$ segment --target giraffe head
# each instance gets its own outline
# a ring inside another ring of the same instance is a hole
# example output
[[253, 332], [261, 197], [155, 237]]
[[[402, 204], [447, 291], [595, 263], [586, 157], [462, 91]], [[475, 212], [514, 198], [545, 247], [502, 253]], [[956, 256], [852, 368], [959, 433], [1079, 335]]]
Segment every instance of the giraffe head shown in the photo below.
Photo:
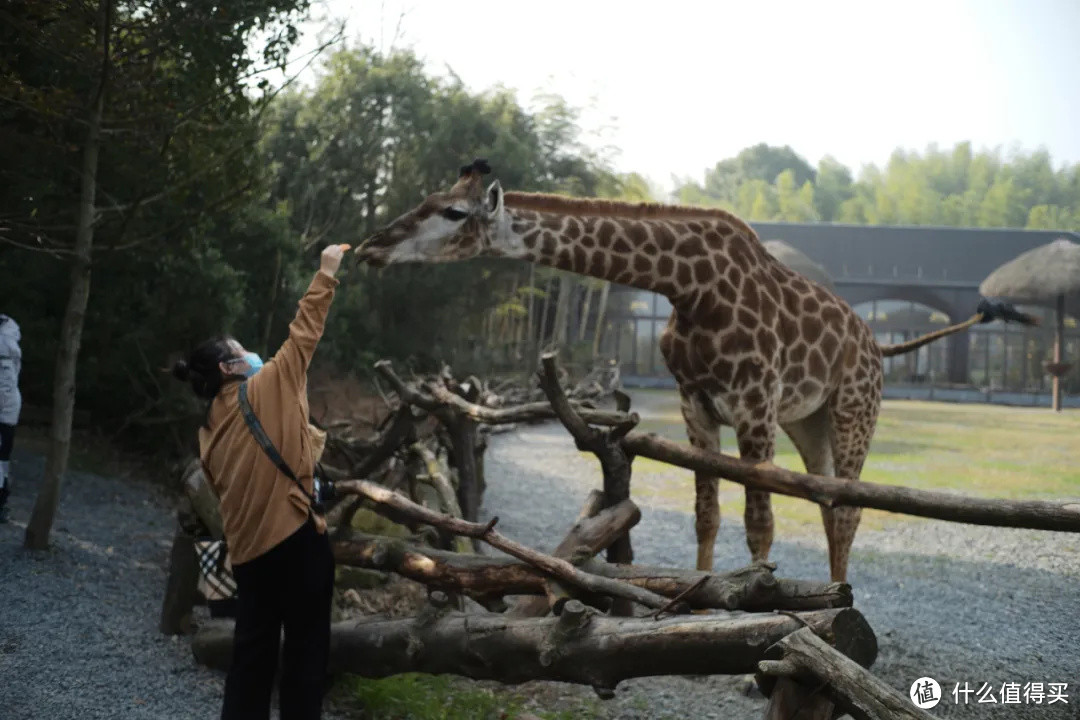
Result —
[[486, 160], [479, 159], [461, 168], [458, 181], [448, 191], [431, 194], [418, 206], [377, 231], [357, 248], [356, 252], [361, 259], [376, 267], [383, 267], [392, 263], [419, 262], [447, 262], [463, 260], [481, 255], [513, 256], [515, 248], [508, 229], [509, 221], [504, 210], [503, 191], [497, 179], [485, 188], [482, 177], [492, 172]]

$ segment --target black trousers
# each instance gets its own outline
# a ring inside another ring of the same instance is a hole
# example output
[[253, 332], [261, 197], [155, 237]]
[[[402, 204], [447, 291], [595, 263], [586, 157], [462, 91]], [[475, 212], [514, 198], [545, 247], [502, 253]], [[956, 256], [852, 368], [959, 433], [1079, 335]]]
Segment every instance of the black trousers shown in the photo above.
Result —
[[9, 463], [13, 448], [15, 433], [15, 426], [7, 424], [0, 423], [0, 508], [5, 507], [9, 494], [9, 488], [7, 483], [9, 470]]
[[282, 627], [285, 635], [282, 653], [282, 672], [279, 690], [280, 720], [316, 720], [320, 718], [329, 650], [331, 601], [334, 581], [334, 562], [327, 534], [318, 534], [311, 517], [296, 533], [263, 555], [232, 568], [237, 584], [237, 600], [233, 660], [226, 681], [222, 720], [268, 720]]
[[16, 426], [7, 424], [0, 423], [0, 461], [9, 461], [12, 453], [14, 441]]

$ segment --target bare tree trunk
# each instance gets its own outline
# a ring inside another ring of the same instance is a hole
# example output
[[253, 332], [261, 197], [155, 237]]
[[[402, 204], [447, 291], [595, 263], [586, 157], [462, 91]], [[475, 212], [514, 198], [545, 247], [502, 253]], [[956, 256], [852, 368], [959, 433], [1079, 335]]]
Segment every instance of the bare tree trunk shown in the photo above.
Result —
[[492, 312], [488, 311], [484, 315], [481, 328], [481, 343], [484, 348], [491, 348], [491, 326]]
[[509, 348], [514, 339], [515, 326], [515, 314], [509, 310], [516, 302], [521, 281], [519, 276], [515, 274], [510, 295], [510, 304], [503, 320], [503, 324], [500, 342], [506, 350], [508, 356], [509, 354]]
[[605, 317], [609, 295], [610, 287], [610, 283], [604, 280], [603, 284], [597, 310], [597, 318], [594, 337], [592, 355], [594, 360], [598, 357], [600, 345], [602, 340]]
[[270, 356], [269, 346], [275, 307], [277, 302], [278, 292], [281, 280], [282, 257], [282, 253], [279, 248], [275, 254], [275, 263], [272, 286], [264, 320], [263, 333], [261, 344], [261, 354], [265, 357]]
[[523, 346], [525, 339], [525, 332], [527, 324], [524, 318], [519, 317], [515, 320], [514, 327], [514, 332], [513, 339], [515, 360], [519, 360], [522, 358]]
[[70, 450], [72, 425], [76, 391], [76, 368], [90, 290], [93, 235], [94, 231], [97, 169], [101, 140], [101, 128], [110, 60], [110, 36], [112, 13], [112, 0], [100, 0], [99, 11], [98, 44], [102, 52], [101, 68], [88, 119], [88, 134], [83, 150], [81, 174], [81, 187], [76, 234], [71, 268], [69, 297], [63, 320], [54, 378], [53, 407], [49, 449], [41, 487], [25, 532], [24, 543], [26, 548], [38, 550], [47, 548], [49, 535], [59, 501], [61, 479], [66, 471]]
[[535, 370], [536, 342], [535, 313], [534, 309], [535, 305], [535, 265], [530, 263], [529, 270], [529, 287], [525, 333], [524, 351], [527, 356], [526, 366], [531, 373]]
[[550, 274], [545, 285], [544, 298], [542, 305], [540, 321], [536, 336], [536, 343], [530, 356], [529, 361], [529, 373], [530, 378], [536, 372], [539, 362], [538, 354], [540, 349], [546, 347], [547, 327], [547, 320], [551, 301], [552, 287], [554, 279], [553, 275]]
[[574, 280], [569, 274], [564, 272], [559, 276], [559, 292], [553, 326], [553, 345], [560, 349], [565, 347], [567, 339], [567, 328], [570, 302], [574, 285]]
[[585, 284], [585, 295], [578, 328], [577, 338], [577, 342], [583, 342], [585, 339], [592, 299], [594, 292], [594, 282], [588, 279]]
[[554, 275], [548, 277], [545, 287], [543, 304], [541, 312], [539, 332], [538, 336], [539, 340], [539, 346], [542, 347], [546, 345], [547, 333], [547, 322], [550, 311], [553, 286], [554, 284]]

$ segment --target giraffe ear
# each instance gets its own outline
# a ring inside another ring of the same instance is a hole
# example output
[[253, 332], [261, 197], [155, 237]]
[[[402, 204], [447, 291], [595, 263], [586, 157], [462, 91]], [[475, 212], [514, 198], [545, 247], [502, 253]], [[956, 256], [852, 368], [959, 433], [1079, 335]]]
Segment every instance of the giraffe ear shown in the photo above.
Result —
[[494, 180], [487, 189], [485, 203], [485, 209], [489, 219], [494, 219], [503, 211], [503, 191], [498, 180]]

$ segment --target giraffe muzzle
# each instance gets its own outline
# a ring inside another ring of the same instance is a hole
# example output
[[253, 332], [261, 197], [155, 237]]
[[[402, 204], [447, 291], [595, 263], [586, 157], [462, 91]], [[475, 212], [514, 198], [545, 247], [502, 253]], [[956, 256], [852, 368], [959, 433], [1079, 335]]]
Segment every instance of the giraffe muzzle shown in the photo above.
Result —
[[354, 251], [359, 260], [375, 267], [383, 267], [388, 264], [388, 259], [389, 253], [388, 248], [379, 244], [382, 238], [382, 234], [376, 233], [363, 241]]

